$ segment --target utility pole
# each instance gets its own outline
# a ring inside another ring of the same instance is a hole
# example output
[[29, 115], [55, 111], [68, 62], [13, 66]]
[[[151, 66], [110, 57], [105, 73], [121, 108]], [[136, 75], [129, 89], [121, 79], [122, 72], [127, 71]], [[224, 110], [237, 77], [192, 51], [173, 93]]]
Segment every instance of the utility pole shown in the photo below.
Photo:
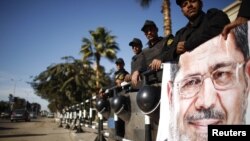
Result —
[[[16, 85], [17, 81], [15, 79], [11, 78], [11, 81], [15, 82], [14, 83], [13, 94], [15, 97]], [[19, 81], [23, 80], [21, 79], [17, 80]]]

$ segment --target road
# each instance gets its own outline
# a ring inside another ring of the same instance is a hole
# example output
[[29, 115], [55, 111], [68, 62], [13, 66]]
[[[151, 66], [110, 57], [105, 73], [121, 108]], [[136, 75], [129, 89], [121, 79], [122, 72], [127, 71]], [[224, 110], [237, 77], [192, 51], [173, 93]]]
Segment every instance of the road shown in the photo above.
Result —
[[31, 122], [23, 122], [25, 121], [15, 122], [12, 123], [8, 120], [6, 120], [0, 119], [0, 141], [76, 141], [75, 137], [75, 133], [72, 130], [61, 128], [60, 129], [53, 118], [39, 118], [37, 119], [32, 119]]

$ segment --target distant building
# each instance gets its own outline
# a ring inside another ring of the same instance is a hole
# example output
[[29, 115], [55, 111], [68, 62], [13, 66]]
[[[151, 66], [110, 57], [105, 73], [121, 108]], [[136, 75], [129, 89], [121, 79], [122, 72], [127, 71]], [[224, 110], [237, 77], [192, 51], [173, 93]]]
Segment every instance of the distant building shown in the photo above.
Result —
[[240, 8], [241, 0], [235, 0], [235, 2], [234, 2], [223, 9], [223, 10], [228, 16], [230, 20], [231, 21], [235, 20], [238, 14], [239, 8]]

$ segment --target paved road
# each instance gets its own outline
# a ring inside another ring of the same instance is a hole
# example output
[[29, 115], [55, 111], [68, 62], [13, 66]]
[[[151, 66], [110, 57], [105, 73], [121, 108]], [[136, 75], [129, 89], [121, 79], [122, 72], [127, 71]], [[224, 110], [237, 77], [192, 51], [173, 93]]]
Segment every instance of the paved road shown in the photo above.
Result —
[[92, 141], [96, 138], [96, 134], [90, 132], [80, 133], [76, 134], [75, 131], [69, 130], [70, 129], [59, 128], [54, 119], [50, 118], [40, 118], [36, 119], [32, 119], [31, 122], [23, 122], [23, 121], [11, 123], [9, 120], [6, 120], [0, 119], [0, 141]]

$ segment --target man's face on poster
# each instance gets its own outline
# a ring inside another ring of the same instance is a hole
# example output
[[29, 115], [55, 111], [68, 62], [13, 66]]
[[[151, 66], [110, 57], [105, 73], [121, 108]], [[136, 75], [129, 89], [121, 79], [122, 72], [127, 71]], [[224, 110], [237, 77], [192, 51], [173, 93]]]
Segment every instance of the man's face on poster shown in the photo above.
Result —
[[194, 141], [207, 140], [207, 131], [208, 125], [233, 124], [245, 124], [245, 115], [247, 104], [247, 97], [249, 92], [247, 75], [245, 72], [245, 63], [243, 55], [240, 50], [236, 46], [234, 37], [231, 33], [226, 41], [220, 36], [218, 36], [206, 42], [190, 52], [187, 52], [180, 56], [179, 63], [180, 68], [176, 75], [174, 82], [172, 84], [172, 88], [169, 92], [173, 95], [170, 96], [170, 109], [171, 113], [170, 130], [173, 132], [174, 140], [190, 140]]

